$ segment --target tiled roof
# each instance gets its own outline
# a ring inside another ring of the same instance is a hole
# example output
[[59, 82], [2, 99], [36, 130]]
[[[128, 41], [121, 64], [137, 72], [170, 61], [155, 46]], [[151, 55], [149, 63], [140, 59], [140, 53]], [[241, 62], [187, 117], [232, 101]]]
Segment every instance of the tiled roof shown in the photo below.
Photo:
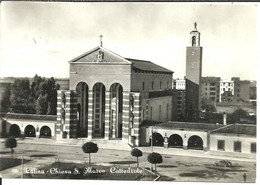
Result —
[[17, 119], [32, 120], [38, 120], [51, 121], [55, 121], [57, 120], [57, 116], [55, 115], [44, 115], [30, 114], [26, 114], [12, 113], [9, 113], [5, 114], [4, 116], [4, 114], [0, 116], [1, 117], [8, 119]]
[[208, 123], [203, 123], [189, 122], [185, 122], [169, 121], [164, 123], [158, 122], [153, 122], [153, 124], [149, 124], [149, 121], [147, 121], [142, 123], [142, 126], [151, 126], [153, 125], [159, 128], [165, 128], [181, 130], [190, 130], [205, 131], [209, 131], [218, 128], [222, 127], [224, 125], [219, 125]]
[[226, 134], [224, 133], [232, 134], [241, 135], [256, 136], [256, 125], [244, 124], [231, 124], [233, 125], [228, 125], [224, 127], [217, 129], [211, 132], [212, 133], [217, 133], [222, 134], [220, 133]]
[[174, 72], [163, 67], [153, 63], [149, 61], [141, 60], [126, 58], [125, 59], [127, 60], [131, 62], [132, 62], [134, 68], [138, 69], [137, 70], [153, 72], [161, 72], [168, 73], [172, 73]]

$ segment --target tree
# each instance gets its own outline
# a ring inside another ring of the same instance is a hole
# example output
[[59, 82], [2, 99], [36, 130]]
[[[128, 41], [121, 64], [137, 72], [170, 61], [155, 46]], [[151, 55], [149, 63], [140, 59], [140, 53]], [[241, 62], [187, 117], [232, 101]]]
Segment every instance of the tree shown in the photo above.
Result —
[[29, 109], [28, 106], [29, 102], [30, 90], [30, 84], [29, 79], [16, 79], [13, 84], [12, 86], [11, 95], [11, 100], [10, 98], [11, 104], [11, 109], [13, 112], [20, 113], [29, 113]]
[[14, 151], [13, 147], [14, 149], [17, 145], [17, 142], [15, 138], [14, 137], [10, 137], [6, 139], [5, 146], [6, 148], [10, 148], [11, 150], [11, 156], [13, 156]]
[[228, 116], [228, 121], [231, 123], [235, 123], [240, 122], [240, 118], [247, 117], [248, 115], [248, 114], [244, 109], [240, 108], [236, 109], [233, 113]]
[[[150, 153], [147, 158], [148, 162], [152, 164], [155, 164], [155, 172], [156, 170], [156, 164], [164, 162], [163, 161], [161, 154], [154, 152], [152, 153]], [[152, 167], [151, 170], [152, 172]]]
[[35, 109], [36, 109], [36, 113], [39, 114], [45, 114], [43, 115], [47, 114], [48, 107], [47, 94], [44, 95], [40, 94], [36, 102]]
[[137, 167], [139, 167], [138, 157], [141, 157], [143, 155], [142, 151], [136, 148], [135, 148], [131, 151], [131, 155], [135, 157], [137, 157]]
[[0, 112], [9, 112], [10, 110], [11, 103], [10, 99], [11, 95], [11, 84], [8, 84], [2, 95], [1, 104], [1, 108]]
[[96, 153], [97, 152], [99, 148], [98, 148], [97, 144], [96, 144], [92, 142], [85, 142], [87, 143], [83, 144], [82, 149], [84, 153], [88, 153], [89, 155], [89, 165], [91, 162], [90, 154], [92, 153]]

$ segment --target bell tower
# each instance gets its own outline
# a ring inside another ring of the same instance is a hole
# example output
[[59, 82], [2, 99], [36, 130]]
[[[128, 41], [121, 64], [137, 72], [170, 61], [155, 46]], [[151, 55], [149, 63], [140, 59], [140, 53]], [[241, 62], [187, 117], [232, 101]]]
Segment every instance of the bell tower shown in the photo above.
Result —
[[189, 121], [194, 121], [198, 120], [201, 103], [201, 96], [200, 92], [201, 92], [200, 88], [202, 71], [202, 48], [200, 45], [200, 32], [197, 31], [197, 24], [195, 21], [194, 26], [194, 30], [190, 32], [190, 44], [191, 45], [186, 48], [186, 75], [185, 79], [186, 83], [186, 96], [185, 113], [186, 119]]

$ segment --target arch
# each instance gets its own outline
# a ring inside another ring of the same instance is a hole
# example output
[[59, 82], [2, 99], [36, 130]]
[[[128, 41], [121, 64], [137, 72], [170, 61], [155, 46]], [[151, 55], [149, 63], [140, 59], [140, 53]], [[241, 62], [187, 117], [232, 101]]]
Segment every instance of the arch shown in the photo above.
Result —
[[77, 108], [77, 121], [78, 119], [77, 128], [77, 137], [87, 137], [88, 133], [88, 109], [89, 89], [88, 85], [84, 82], [79, 82], [76, 87], [77, 97], [77, 103], [78, 101]]
[[[163, 146], [164, 140], [163, 136], [159, 133], [153, 133], [153, 146]], [[150, 146], [151, 144], [151, 137], [150, 139]]]
[[196, 36], [192, 36], [192, 46], [196, 46]]
[[171, 147], [178, 148], [182, 148], [183, 146], [183, 140], [181, 136], [177, 134], [173, 134], [169, 137], [168, 142], [168, 146]]
[[95, 83], [93, 87], [93, 119], [94, 123], [93, 128], [93, 137], [99, 137], [103, 138], [104, 137], [105, 129], [105, 99], [106, 93], [105, 95], [106, 89], [106, 88], [104, 84], [99, 82], [97, 83]]
[[123, 88], [121, 84], [119, 83], [113, 83], [110, 87], [110, 102], [111, 106], [110, 113], [110, 132], [110, 136], [117, 138], [122, 138], [122, 122], [123, 104]]
[[36, 137], [36, 134], [35, 129], [32, 125], [28, 125], [25, 127], [24, 136], [27, 137]]
[[19, 137], [21, 136], [21, 132], [20, 127], [16, 124], [12, 124], [9, 130], [9, 134], [10, 136]]
[[194, 136], [189, 137], [188, 142], [188, 149], [203, 150], [203, 142], [202, 138], [196, 135], [192, 135]]
[[51, 136], [51, 129], [47, 126], [43, 126], [42, 128], [41, 126], [40, 133], [40, 137], [45, 138], [51, 138], [52, 134]]

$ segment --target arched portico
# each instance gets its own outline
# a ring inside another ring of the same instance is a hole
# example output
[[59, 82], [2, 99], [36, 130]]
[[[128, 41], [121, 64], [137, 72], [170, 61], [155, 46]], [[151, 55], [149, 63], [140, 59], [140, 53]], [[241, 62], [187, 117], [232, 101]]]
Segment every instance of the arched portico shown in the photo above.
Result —
[[27, 137], [36, 137], [36, 131], [34, 127], [35, 126], [29, 125], [28, 124], [25, 128], [24, 132], [24, 136]]
[[103, 83], [96, 83], [93, 87], [93, 137], [99, 137], [103, 138], [104, 137], [105, 129], [105, 98], [106, 94], [105, 93], [106, 89]]
[[[152, 145], [155, 146], [163, 146], [164, 140], [163, 136], [159, 133], [153, 133], [153, 141]], [[151, 137], [150, 139], [150, 146], [151, 144]]]
[[20, 127], [16, 124], [12, 124], [10, 128], [9, 133], [10, 136], [19, 137], [21, 136], [21, 132]]
[[196, 135], [192, 135], [194, 136], [189, 137], [188, 142], [188, 149], [203, 150], [203, 142], [202, 138]]
[[168, 142], [168, 146], [171, 147], [178, 148], [182, 148], [183, 146], [183, 140], [181, 136], [177, 134], [172, 134], [169, 138]]
[[122, 119], [123, 101], [123, 89], [122, 85], [118, 83], [115, 83], [110, 86], [110, 102], [111, 106], [110, 113], [110, 137], [115, 138], [122, 138]]
[[88, 85], [84, 82], [79, 82], [76, 87], [77, 97], [77, 121], [78, 119], [77, 128], [77, 137], [87, 137], [88, 135], [88, 105], [89, 89]]
[[44, 126], [40, 128], [40, 137], [43, 138], [51, 138], [52, 136], [51, 130], [48, 126]]

